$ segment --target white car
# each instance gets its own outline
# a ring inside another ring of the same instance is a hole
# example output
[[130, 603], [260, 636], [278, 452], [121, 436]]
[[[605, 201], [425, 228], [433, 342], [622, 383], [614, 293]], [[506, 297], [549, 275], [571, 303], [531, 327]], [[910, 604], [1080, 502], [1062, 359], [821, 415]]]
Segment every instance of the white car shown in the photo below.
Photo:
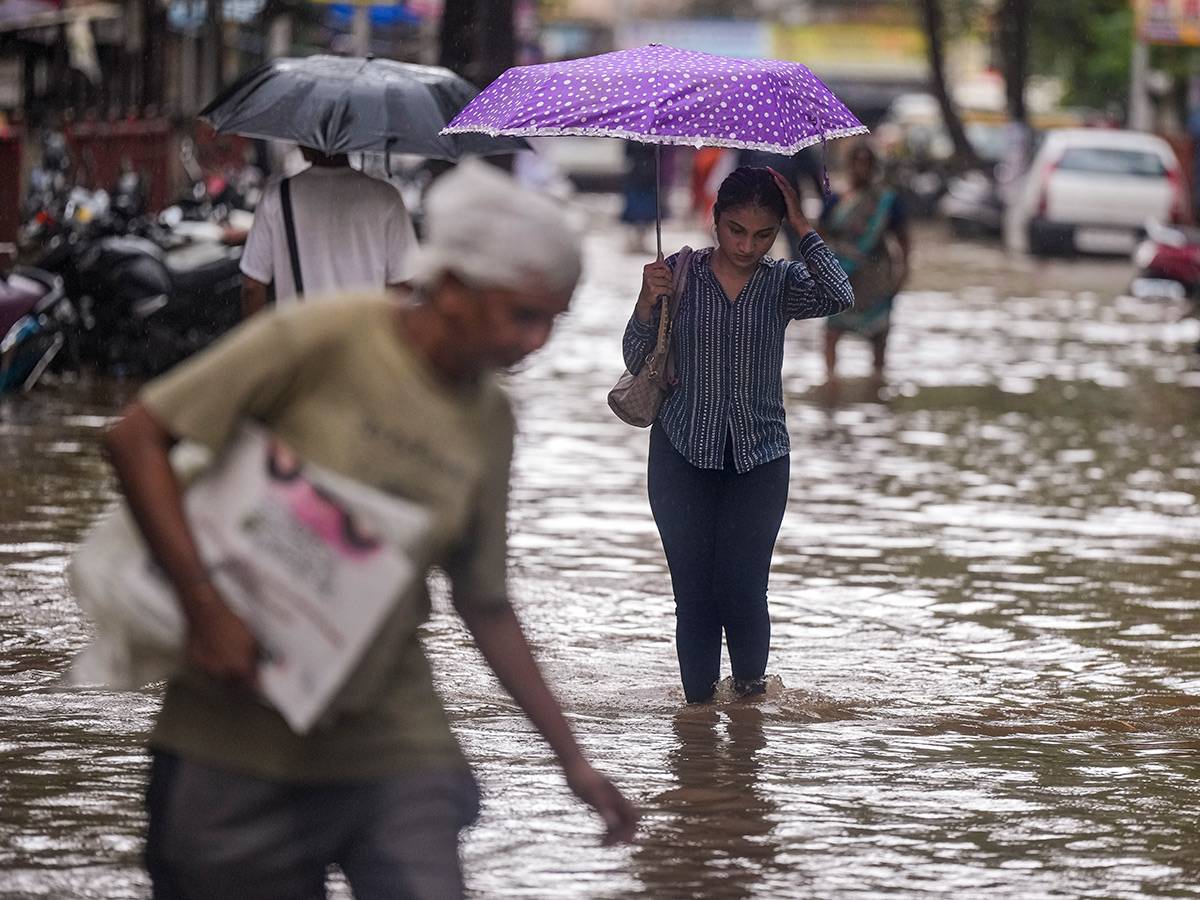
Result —
[[1060, 253], [1130, 254], [1143, 234], [1146, 219], [1177, 223], [1183, 221], [1190, 206], [1179, 161], [1168, 142], [1154, 134], [1105, 128], [1047, 129], [1015, 191], [1006, 216], [1006, 235], [1009, 245], [1041, 255]]

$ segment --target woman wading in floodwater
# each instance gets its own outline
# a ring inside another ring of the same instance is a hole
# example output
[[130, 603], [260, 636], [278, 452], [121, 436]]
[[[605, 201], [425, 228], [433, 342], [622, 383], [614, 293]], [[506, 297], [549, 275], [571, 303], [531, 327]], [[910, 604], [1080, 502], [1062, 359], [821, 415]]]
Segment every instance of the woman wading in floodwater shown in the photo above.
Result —
[[[852, 307], [854, 298], [846, 275], [804, 215], [794, 186], [770, 168], [740, 167], [722, 182], [713, 211], [716, 246], [694, 252], [687, 267], [686, 284], [673, 328], [672, 347], [677, 382], [651, 428], [648, 471], [649, 499], [670, 569], [676, 606], [676, 643], [685, 697], [690, 704], [712, 698], [720, 675], [722, 633], [728, 645], [735, 693], [743, 696], [764, 693], [770, 638], [767, 590], [771, 556], [786, 504], [789, 479], [789, 442], [783, 401], [782, 370], [785, 330], [790, 320], [829, 316]], [[628, 369], [636, 374], [657, 338], [659, 298], [670, 293], [676, 256], [645, 265], [639, 298], [624, 335], [623, 352]], [[767, 258], [785, 217], [800, 236], [797, 262]]]

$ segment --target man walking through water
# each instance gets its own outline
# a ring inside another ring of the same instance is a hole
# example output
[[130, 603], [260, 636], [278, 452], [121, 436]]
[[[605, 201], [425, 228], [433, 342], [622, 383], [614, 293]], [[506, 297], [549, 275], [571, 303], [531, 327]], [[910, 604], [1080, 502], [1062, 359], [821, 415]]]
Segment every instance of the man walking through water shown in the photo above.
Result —
[[410, 275], [409, 258], [417, 243], [414, 228], [399, 192], [392, 185], [351, 168], [346, 154], [329, 156], [309, 147], [299, 148], [310, 168], [267, 185], [258, 204], [240, 263], [243, 278], [241, 296], [244, 319], [268, 305], [273, 287], [275, 304], [284, 305], [301, 299], [361, 289], [379, 289], [404, 283]]
[[177, 439], [189, 438], [219, 452], [244, 420], [259, 422], [306, 460], [422, 505], [433, 519], [428, 541], [413, 559], [421, 573], [438, 566], [449, 576], [452, 601], [489, 665], [557, 755], [572, 791], [602, 815], [606, 842], [631, 838], [638, 814], [620, 792], [585, 759], [527, 644], [506, 590], [506, 511], [514, 426], [510, 404], [493, 375], [545, 345], [557, 317], [566, 311], [581, 271], [579, 239], [556, 204], [482, 163], [470, 161], [432, 186], [427, 199], [428, 240], [414, 261], [414, 289], [348, 297], [258, 314], [222, 341], [147, 386], [106, 436], [106, 448], [139, 527], [175, 590], [187, 621], [187, 665], [169, 683], [152, 735], [146, 858], [156, 900], [318, 900], [325, 897], [326, 866], [339, 865], [358, 900], [460, 900], [464, 891], [457, 846], [459, 831], [478, 814], [478, 789], [440, 703], [418, 631], [431, 609], [425, 578], [419, 578], [368, 650], [322, 723], [300, 735], [258, 693], [259, 640], [214, 587], [184, 515], [168, 452]]

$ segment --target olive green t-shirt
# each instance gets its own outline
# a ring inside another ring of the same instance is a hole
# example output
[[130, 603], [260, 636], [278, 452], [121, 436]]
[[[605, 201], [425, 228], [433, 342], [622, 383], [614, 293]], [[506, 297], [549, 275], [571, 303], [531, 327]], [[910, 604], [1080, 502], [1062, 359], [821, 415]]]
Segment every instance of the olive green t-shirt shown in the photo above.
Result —
[[[212, 347], [145, 386], [139, 399], [171, 433], [220, 451], [244, 419], [259, 421], [307, 460], [422, 505], [433, 517], [426, 559], [416, 559], [419, 572], [441, 566], [448, 574], [457, 604], [506, 605], [506, 508], [514, 426], [509, 402], [493, 378], [459, 389], [439, 380], [398, 331], [393, 298], [371, 293], [260, 314]], [[431, 608], [423, 577], [386, 623], [330, 710], [308, 735], [299, 736], [264, 701], [239, 695], [195, 673], [184, 673], [170, 680], [150, 744], [190, 757], [268, 779], [306, 782], [372, 777], [422, 769], [466, 766], [440, 703], [417, 632]]]

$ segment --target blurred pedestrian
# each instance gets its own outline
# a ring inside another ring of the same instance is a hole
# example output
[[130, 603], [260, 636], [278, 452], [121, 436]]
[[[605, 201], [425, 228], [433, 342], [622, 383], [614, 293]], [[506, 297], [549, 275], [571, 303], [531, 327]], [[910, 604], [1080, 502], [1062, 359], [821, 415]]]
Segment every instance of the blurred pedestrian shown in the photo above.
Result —
[[628, 247], [630, 252], [646, 252], [646, 237], [650, 227], [656, 222], [660, 213], [665, 216], [665, 212], [661, 211], [658, 186], [659, 176], [655, 158], [656, 148], [652, 145], [630, 140], [625, 142], [625, 158], [626, 168], [622, 183], [622, 211], [619, 219], [629, 227], [630, 235]]
[[[676, 644], [685, 696], [689, 704], [713, 697], [720, 670], [723, 635], [728, 646], [735, 694], [750, 695], [764, 692], [770, 637], [767, 591], [771, 556], [786, 504], [789, 478], [789, 441], [783, 404], [782, 371], [785, 329], [791, 320], [832, 315], [850, 307], [854, 300], [845, 274], [802, 212], [798, 193], [787, 179], [770, 169], [743, 167], [732, 172], [720, 186], [713, 210], [717, 244], [692, 254], [685, 271], [675, 272], [678, 254], [644, 266], [642, 287], [624, 336], [623, 353], [630, 372], [638, 372], [656, 339], [662, 298], [671, 292], [673, 278], [687, 277], [671, 334], [677, 381], [651, 428], [648, 473], [649, 499], [669, 565], [676, 607]], [[785, 217], [801, 236], [797, 262], [767, 258]]]
[[713, 147], [701, 147], [693, 153], [690, 180], [692, 213], [703, 228], [708, 229], [712, 224], [712, 212], [718, 188], [724, 180], [738, 165], [738, 152], [727, 148]]
[[106, 436], [106, 448], [142, 533], [177, 592], [188, 626], [186, 668], [170, 681], [152, 734], [146, 857], [156, 900], [303, 900], [325, 897], [326, 866], [340, 865], [358, 899], [452, 900], [464, 894], [456, 838], [477, 814], [477, 787], [439, 700], [417, 630], [431, 610], [425, 578], [419, 578], [374, 641], [321, 725], [297, 735], [257, 692], [258, 639], [213, 586], [187, 524], [167, 452], [178, 439], [189, 438], [219, 452], [243, 420], [257, 420], [302, 458], [423, 505], [432, 518], [429, 544], [413, 562], [423, 574], [435, 566], [448, 573], [453, 603], [488, 663], [556, 753], [571, 790], [601, 813], [609, 840], [628, 839], [637, 814], [616, 788], [584, 758], [531, 653], [506, 591], [506, 512], [513, 429], [511, 407], [493, 375], [541, 347], [566, 309], [580, 274], [579, 241], [557, 204], [477, 161], [444, 176], [427, 194], [428, 241], [414, 261], [414, 289], [356, 295], [259, 314], [218, 344], [147, 386]]
[[[409, 277], [408, 257], [417, 244], [412, 222], [396, 187], [351, 168], [347, 154], [329, 156], [309, 147], [299, 148], [309, 166], [297, 174], [271, 181], [261, 195], [241, 258], [243, 317], [247, 317], [268, 304], [272, 286], [276, 305], [294, 302], [302, 296], [314, 297], [358, 289], [380, 289], [401, 284]], [[290, 206], [291, 236], [287, 226]]]
[[842, 335], [848, 332], [865, 337], [873, 347], [873, 377], [881, 386], [884, 380], [886, 348], [895, 296], [908, 276], [910, 244], [906, 215], [899, 192], [884, 182], [877, 154], [868, 143], [857, 143], [851, 147], [848, 156], [849, 185], [844, 191], [830, 196], [818, 224], [819, 230], [849, 276], [855, 299], [854, 309], [830, 318], [826, 325], [825, 356], [828, 384], [835, 385], [837, 345]]

